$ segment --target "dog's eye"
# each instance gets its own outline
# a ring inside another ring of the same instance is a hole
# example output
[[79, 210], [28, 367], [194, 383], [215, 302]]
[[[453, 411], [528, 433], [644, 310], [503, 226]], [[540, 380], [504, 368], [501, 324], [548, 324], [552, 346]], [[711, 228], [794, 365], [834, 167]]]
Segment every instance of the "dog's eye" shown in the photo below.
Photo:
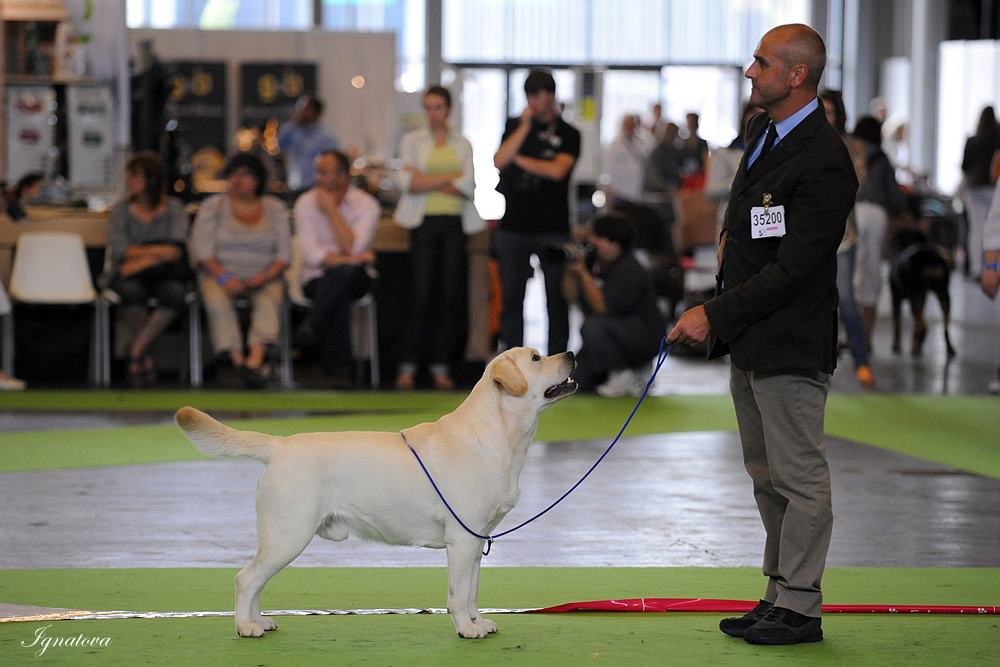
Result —
[[541, 358], [539, 354], [533, 354], [532, 357], [532, 361], [540, 361]]

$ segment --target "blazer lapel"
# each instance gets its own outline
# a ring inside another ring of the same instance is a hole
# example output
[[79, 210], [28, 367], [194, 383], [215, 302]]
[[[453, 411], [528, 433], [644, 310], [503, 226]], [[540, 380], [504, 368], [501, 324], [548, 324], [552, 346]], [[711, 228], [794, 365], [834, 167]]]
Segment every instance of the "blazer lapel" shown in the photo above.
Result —
[[[745, 151], [741, 172], [745, 178], [740, 185], [740, 190], [753, 183], [761, 177], [767, 171], [802, 149], [806, 139], [812, 136], [825, 111], [821, 104], [785, 136], [776, 143], [769, 154], [765, 156], [759, 164], [755, 163], [754, 168], [748, 174], [746, 162], [749, 158], [750, 150]], [[762, 129], [755, 133], [755, 139], [747, 146], [755, 146], [760, 137], [766, 129], [767, 125], [765, 122]]]
[[[748, 160], [754, 149], [766, 130], [769, 120], [766, 113], [762, 112], [750, 119], [748, 123], [748, 137], [746, 143], [746, 147], [743, 154], [740, 165], [734, 178], [733, 191], [740, 191], [747, 182], [748, 173]], [[760, 122], [759, 127], [753, 127], [758, 123], [757, 118], [763, 118], [764, 122]]]

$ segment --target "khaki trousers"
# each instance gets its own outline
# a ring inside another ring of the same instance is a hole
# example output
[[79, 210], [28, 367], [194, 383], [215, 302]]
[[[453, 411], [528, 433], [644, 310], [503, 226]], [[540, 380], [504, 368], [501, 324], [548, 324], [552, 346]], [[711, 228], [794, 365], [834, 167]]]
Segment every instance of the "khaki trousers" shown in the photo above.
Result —
[[[200, 280], [200, 287], [204, 306], [206, 311], [213, 348], [216, 354], [244, 350], [242, 333], [233, 300], [214, 279], [208, 278]], [[251, 307], [251, 320], [247, 335], [247, 346], [278, 344], [279, 339], [280, 319], [280, 310], [284, 295], [282, 280], [274, 280], [247, 294]]]
[[829, 469], [826, 459], [823, 429], [829, 374], [801, 369], [783, 369], [776, 371], [743, 371], [731, 365], [731, 389], [738, 422], [746, 469], [753, 481], [754, 495], [766, 533], [762, 572], [768, 579], [764, 600], [811, 617], [821, 617], [821, 581], [831, 537], [833, 521]]

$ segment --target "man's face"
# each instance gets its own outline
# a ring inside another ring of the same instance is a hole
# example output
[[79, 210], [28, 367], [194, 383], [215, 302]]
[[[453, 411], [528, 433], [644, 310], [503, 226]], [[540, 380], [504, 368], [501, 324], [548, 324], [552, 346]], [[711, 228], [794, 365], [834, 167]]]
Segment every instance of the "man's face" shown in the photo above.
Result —
[[621, 247], [617, 244], [605, 238], [591, 234], [588, 241], [593, 245], [597, 259], [604, 264], [608, 264], [615, 261], [622, 254]]
[[316, 122], [318, 119], [315, 109], [308, 98], [301, 98], [296, 104], [293, 114], [294, 122], [303, 125], [310, 125]]
[[636, 116], [629, 114], [623, 118], [622, 126], [622, 130], [625, 135], [631, 135], [635, 132], [637, 125]]
[[779, 57], [780, 39], [771, 32], [764, 35], [754, 54], [754, 61], [745, 72], [745, 76], [751, 80], [752, 84], [750, 103], [760, 107], [767, 111], [788, 97], [792, 89], [791, 85], [792, 71], [782, 61]]
[[535, 94], [527, 96], [528, 107], [531, 109], [533, 116], [547, 121], [554, 109], [555, 94], [547, 91], [541, 91]]
[[332, 191], [335, 191], [343, 187], [346, 176], [341, 174], [335, 157], [331, 155], [324, 155], [319, 158], [316, 163], [316, 182], [319, 187]]

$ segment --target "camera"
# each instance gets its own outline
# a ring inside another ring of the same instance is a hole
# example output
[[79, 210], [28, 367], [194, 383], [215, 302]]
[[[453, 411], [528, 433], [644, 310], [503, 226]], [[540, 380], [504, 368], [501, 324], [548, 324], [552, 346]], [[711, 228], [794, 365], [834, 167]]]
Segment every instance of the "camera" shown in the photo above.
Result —
[[582, 260], [588, 260], [593, 253], [593, 246], [590, 244], [572, 243], [570, 244], [554, 244], [547, 247], [545, 252], [547, 261], [555, 263], [558, 262], [573, 263]]

